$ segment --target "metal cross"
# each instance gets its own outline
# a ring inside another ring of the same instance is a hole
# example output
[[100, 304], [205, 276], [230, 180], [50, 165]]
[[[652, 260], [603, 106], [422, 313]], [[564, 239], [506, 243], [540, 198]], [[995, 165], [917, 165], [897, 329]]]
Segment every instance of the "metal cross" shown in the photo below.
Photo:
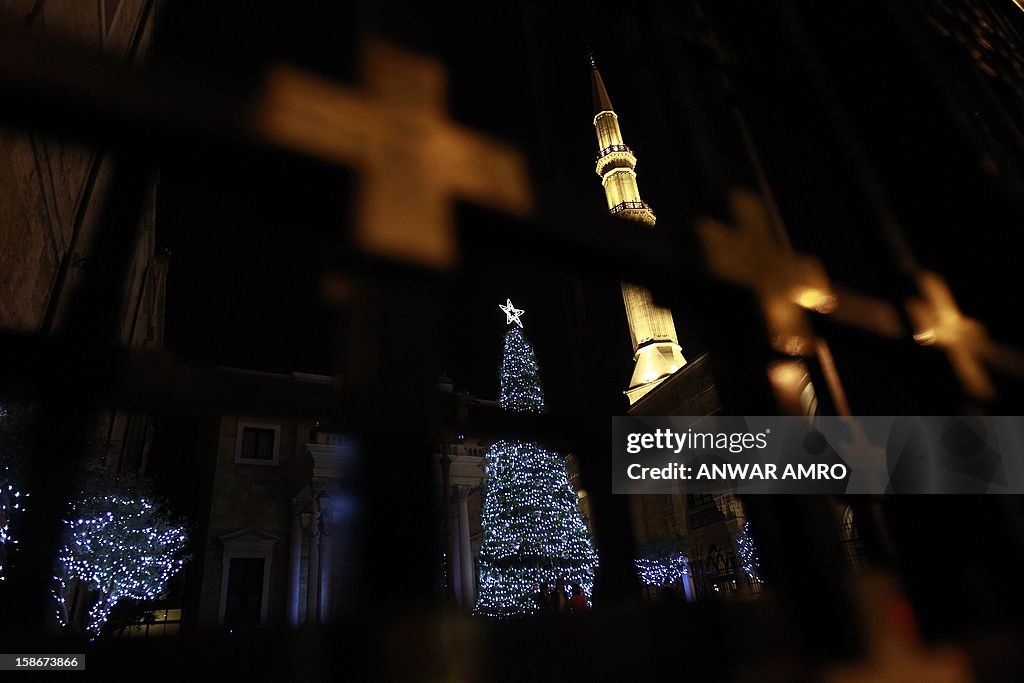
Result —
[[914, 326], [914, 340], [923, 345], [936, 345], [944, 350], [957, 376], [967, 392], [977, 399], [991, 399], [996, 393], [985, 364], [993, 355], [994, 347], [985, 328], [981, 323], [962, 314], [945, 280], [939, 274], [922, 270], [918, 275], [917, 282], [921, 297], [907, 302], [907, 309]]
[[738, 228], [729, 227], [713, 219], [703, 219], [697, 226], [710, 269], [720, 278], [749, 287], [755, 292], [761, 304], [774, 349], [790, 355], [806, 355], [813, 351], [813, 335], [801, 308], [826, 313], [831, 312], [836, 307], [836, 298], [822, 264], [816, 258], [799, 254], [781, 246], [773, 239], [767, 211], [762, 200], [755, 193], [735, 190], [729, 200]]
[[264, 97], [252, 123], [256, 137], [359, 169], [360, 183], [354, 226], [357, 244], [368, 252], [435, 268], [448, 268], [458, 256], [452, 215], [454, 199], [463, 199], [518, 214], [526, 214], [533, 204], [525, 161], [518, 151], [448, 120], [445, 113], [445, 73], [439, 62], [408, 53], [375, 40], [367, 47], [363, 89], [346, 89], [326, 80], [284, 66], [269, 72]]

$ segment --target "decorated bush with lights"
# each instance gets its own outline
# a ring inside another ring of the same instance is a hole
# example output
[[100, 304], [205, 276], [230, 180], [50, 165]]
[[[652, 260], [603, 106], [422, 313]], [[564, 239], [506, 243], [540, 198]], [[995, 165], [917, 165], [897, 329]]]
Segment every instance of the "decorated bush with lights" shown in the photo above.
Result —
[[760, 571], [760, 558], [756, 543], [750, 531], [750, 522], [748, 521], [743, 526], [736, 539], [737, 551], [744, 571], [752, 581], [761, 582]]
[[663, 555], [641, 557], [635, 561], [638, 576], [644, 585], [655, 587], [682, 586], [689, 572], [687, 557], [681, 551]]
[[[589, 600], [598, 561], [585, 518], [578, 508], [577, 495], [569, 481], [565, 458], [532, 441], [500, 440], [488, 450], [485, 460], [486, 481], [482, 509], [483, 536], [479, 559], [479, 594], [474, 613], [497, 619], [531, 614], [540, 610], [535, 598], [539, 584], [554, 585], [560, 578], [567, 585], [579, 584]], [[540, 413], [544, 411], [544, 398], [534, 351], [521, 329], [513, 326], [505, 336], [501, 376], [500, 404], [505, 410]]]
[[0, 582], [5, 580], [5, 569], [8, 553], [17, 543], [12, 534], [10, 525], [12, 517], [22, 511], [23, 507], [21, 503], [22, 493], [15, 485], [9, 468], [0, 464]]
[[66, 522], [66, 541], [60, 552], [55, 594], [58, 604], [58, 621], [67, 628], [72, 628], [71, 601], [78, 587], [84, 587], [95, 596], [83, 629], [93, 638], [100, 635], [114, 607], [124, 599], [152, 600], [163, 596], [170, 578], [181, 569], [187, 559], [184, 553], [187, 541], [186, 529], [174, 521], [164, 507], [154, 499], [136, 494], [107, 494], [84, 496], [73, 506], [71, 518]]
[[28, 493], [22, 491], [17, 483], [19, 478], [16, 473], [21, 468], [17, 467], [24, 458], [25, 443], [27, 439], [28, 410], [27, 406], [19, 405], [10, 406], [0, 403], [0, 582], [6, 581], [6, 568], [18, 542], [12, 523], [16, 525], [19, 517], [25, 512], [25, 503]]

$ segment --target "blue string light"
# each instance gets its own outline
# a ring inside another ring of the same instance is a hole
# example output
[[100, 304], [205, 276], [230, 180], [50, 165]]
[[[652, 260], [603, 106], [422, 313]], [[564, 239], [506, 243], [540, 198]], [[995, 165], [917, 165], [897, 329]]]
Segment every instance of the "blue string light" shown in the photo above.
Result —
[[55, 577], [56, 585], [54, 593], [58, 603], [58, 620], [65, 627], [69, 624], [68, 603], [77, 581], [99, 594], [88, 613], [86, 631], [94, 638], [99, 636], [113, 608], [123, 599], [152, 600], [162, 596], [171, 577], [181, 569], [187, 560], [184, 553], [188, 537], [185, 528], [173, 522], [161, 506], [149, 498], [112, 495], [86, 497], [73, 508], [72, 520], [65, 520], [68, 540], [58, 555], [60, 571]]
[[635, 563], [638, 575], [642, 583], [648, 586], [664, 587], [682, 584], [685, 576], [689, 574], [688, 560], [682, 552], [676, 552], [660, 557], [648, 557], [637, 559]]
[[741, 565], [745, 573], [753, 580], [760, 581], [760, 559], [758, 549], [750, 530], [750, 523], [748, 520], [744, 525], [737, 537], [736, 543]]
[[11, 518], [16, 514], [23, 513], [25, 509], [22, 503], [23, 495], [21, 491], [17, 489], [12, 481], [9, 469], [5, 465], [3, 475], [0, 475], [0, 581], [5, 581], [5, 566], [8, 549], [18, 544], [17, 540], [13, 537], [10, 527]]

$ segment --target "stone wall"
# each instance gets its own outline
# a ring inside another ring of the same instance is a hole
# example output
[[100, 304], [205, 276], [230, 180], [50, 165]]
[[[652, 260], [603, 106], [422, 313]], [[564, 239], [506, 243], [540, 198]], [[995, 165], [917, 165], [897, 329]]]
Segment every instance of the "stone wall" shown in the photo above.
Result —
[[[88, 267], [89, 246], [109, 183], [113, 163], [104, 150], [47, 136], [35, 131], [0, 129], [0, 323], [0, 327], [49, 332], [59, 327], [62, 310], [83, 269]], [[134, 61], [144, 59], [150, 40], [156, 4], [147, 0], [51, 0], [39, 3], [34, 0], [0, 0], [0, 19], [9, 25], [22, 25], [29, 34], [69, 40], [119, 60]], [[130, 318], [144, 290], [146, 272], [154, 253], [154, 217], [151, 209], [144, 214], [142, 236], [137, 246], [132, 278], [122, 309], [123, 328], [131, 328]]]
[[[289, 541], [294, 513], [289, 492], [287, 473], [291, 464], [302, 455], [314, 424], [313, 420], [265, 418], [246, 418], [235, 415], [226, 415], [221, 418], [205, 545], [199, 613], [199, 627], [216, 627], [218, 623], [220, 598], [223, 575], [223, 549], [220, 537], [248, 528], [277, 538], [271, 562], [267, 618], [269, 624], [285, 624], [289, 573]], [[240, 420], [280, 426], [279, 460], [276, 465], [235, 463]]]
[[[49, 334], [60, 330], [73, 292], [89, 268], [91, 243], [109, 190], [115, 160], [101, 145], [84, 145], [34, 131], [0, 128], [0, 327]], [[0, 0], [0, 19], [10, 26], [21, 26], [32, 36], [70, 41], [120, 61], [137, 62], [146, 58], [157, 10], [155, 0]], [[121, 343], [135, 347], [162, 346], [164, 327], [164, 293], [169, 258], [158, 251], [155, 241], [155, 206], [156, 186], [155, 179], [146, 196], [134, 252], [119, 309]], [[144, 469], [152, 433], [148, 417], [120, 412], [100, 414], [95, 434], [107, 444], [107, 463], [116, 468]]]

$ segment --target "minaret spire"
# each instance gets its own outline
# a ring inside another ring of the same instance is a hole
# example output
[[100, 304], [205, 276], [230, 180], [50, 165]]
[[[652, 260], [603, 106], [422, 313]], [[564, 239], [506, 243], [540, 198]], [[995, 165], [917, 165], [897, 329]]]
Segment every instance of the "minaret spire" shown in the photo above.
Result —
[[613, 108], [602, 78], [591, 53], [592, 77], [592, 91], [595, 117], [599, 115], [603, 112], [613, 112]]
[[[634, 350], [634, 369], [626, 393], [631, 405], [685, 364], [671, 312], [655, 305], [650, 292], [643, 287], [622, 282], [622, 292]], [[618, 121], [592, 52], [589, 56], [591, 68], [591, 79], [595, 113], [593, 121], [597, 135], [599, 150], [595, 171], [602, 180], [610, 213], [626, 219], [645, 223], [653, 227], [656, 221], [655, 213], [640, 197], [635, 169], [637, 160], [630, 148], [625, 145]]]

